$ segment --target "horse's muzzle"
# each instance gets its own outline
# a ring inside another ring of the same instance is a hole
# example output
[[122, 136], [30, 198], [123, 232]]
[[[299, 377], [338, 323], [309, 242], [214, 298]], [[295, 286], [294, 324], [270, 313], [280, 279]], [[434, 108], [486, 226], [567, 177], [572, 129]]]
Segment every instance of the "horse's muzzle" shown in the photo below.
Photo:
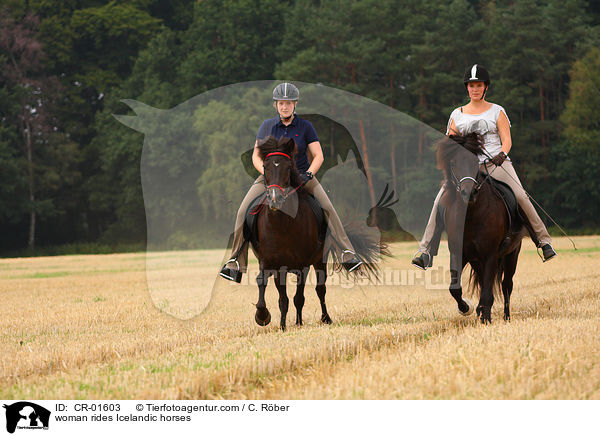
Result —
[[277, 210], [281, 209], [284, 203], [286, 198], [283, 192], [278, 188], [274, 187], [269, 189], [267, 195], [267, 201], [268, 207], [272, 210]]
[[469, 180], [465, 181], [461, 184], [461, 188], [459, 192], [461, 198], [465, 204], [468, 204], [472, 193], [474, 189], [475, 185], [475, 183]]

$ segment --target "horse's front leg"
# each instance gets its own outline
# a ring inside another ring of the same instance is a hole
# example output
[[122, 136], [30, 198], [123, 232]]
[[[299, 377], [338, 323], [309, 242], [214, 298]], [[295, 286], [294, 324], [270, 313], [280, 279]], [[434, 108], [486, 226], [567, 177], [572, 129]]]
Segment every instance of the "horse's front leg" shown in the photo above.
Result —
[[297, 274], [298, 278], [296, 293], [294, 297], [294, 304], [296, 308], [296, 314], [297, 312], [296, 321], [296, 325], [303, 325], [302, 316], [302, 311], [305, 300], [304, 294], [304, 290], [308, 273], [310, 268], [305, 268]]
[[287, 297], [286, 286], [287, 271], [284, 269], [280, 269], [275, 275], [275, 283], [279, 293], [279, 306], [281, 315], [280, 326], [284, 332], [286, 328], [286, 318], [288, 310], [289, 304], [289, 298]]
[[467, 209], [467, 205], [460, 200], [456, 200], [453, 206], [449, 207], [446, 213], [447, 220], [446, 226], [448, 237], [448, 246], [450, 253], [450, 265], [451, 281], [449, 289], [450, 293], [457, 303], [459, 313], [464, 316], [470, 315], [473, 311], [473, 305], [468, 299], [463, 299], [462, 294], [461, 278], [463, 269], [466, 262], [466, 257], [463, 252], [465, 248], [464, 245], [464, 229]]
[[261, 326], [265, 326], [269, 324], [271, 320], [271, 316], [266, 306], [265, 298], [264, 298], [267, 285], [271, 272], [265, 271], [262, 265], [259, 272], [257, 278], [257, 282], [259, 290], [259, 297], [256, 306], [255, 320], [257, 324]]
[[[469, 316], [473, 311], [473, 304], [467, 299], [463, 299], [462, 294], [461, 277], [465, 262], [462, 256], [462, 250], [454, 250], [451, 247], [450, 252], [450, 264], [451, 282], [449, 288], [450, 293], [457, 303], [459, 313], [464, 316]], [[455, 252], [459, 251], [459, 253]]]

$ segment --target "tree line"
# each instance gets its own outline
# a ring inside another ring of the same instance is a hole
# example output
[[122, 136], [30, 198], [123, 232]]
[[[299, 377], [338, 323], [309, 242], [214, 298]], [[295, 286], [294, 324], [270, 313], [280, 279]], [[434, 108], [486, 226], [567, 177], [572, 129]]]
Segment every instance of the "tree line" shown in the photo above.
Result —
[[[493, 78], [487, 98], [505, 107], [512, 122], [513, 149], [511, 155], [527, 190], [564, 225], [575, 230], [598, 229], [600, 197], [600, 118], [598, 114], [600, 51], [600, 6], [581, 0], [454, 1], [330, 0], [236, 0], [228, 2], [209, 0], [4, 0], [0, 13], [0, 222], [3, 231], [0, 252], [62, 244], [97, 243], [113, 246], [145, 243], [146, 225], [140, 175], [142, 135], [118, 123], [112, 115], [129, 113], [121, 99], [135, 99], [158, 108], [169, 109], [194, 96], [224, 85], [255, 80], [274, 79], [321, 83], [364, 96], [408, 114], [443, 132], [451, 109], [467, 101], [461, 77], [466, 67], [476, 62], [487, 66]], [[369, 170], [377, 177], [377, 158], [394, 162], [391, 176], [399, 193], [407, 188], [399, 174], [435, 163], [424, 160], [427, 140], [418, 137], [410, 144], [392, 143], [386, 156], [373, 157]], [[241, 108], [224, 110], [214, 122], [216, 126], [254, 118]], [[415, 163], [395, 159], [401, 147], [410, 147]], [[218, 162], [212, 164], [210, 171], [219, 171]]]

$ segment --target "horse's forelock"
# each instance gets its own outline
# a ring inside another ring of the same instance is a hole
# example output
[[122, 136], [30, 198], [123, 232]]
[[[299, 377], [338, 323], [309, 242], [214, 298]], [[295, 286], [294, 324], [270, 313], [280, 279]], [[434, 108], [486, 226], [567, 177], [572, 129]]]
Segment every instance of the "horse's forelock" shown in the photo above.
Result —
[[483, 136], [475, 132], [467, 134], [463, 137], [464, 139], [460, 142], [463, 147], [474, 154], [478, 155], [484, 153], [483, 144]]
[[278, 140], [271, 135], [263, 140], [259, 141], [258, 145], [259, 153], [261, 159], [265, 160], [267, 155], [274, 152], [282, 152], [289, 155], [292, 159], [296, 151], [296, 146], [295, 141], [291, 138], [287, 138], [285, 137]]
[[283, 137], [278, 140], [271, 135], [263, 140], [259, 141], [257, 146], [259, 151], [259, 155], [263, 161], [264, 161], [269, 153], [278, 152], [282, 152], [290, 156], [292, 167], [290, 184], [295, 187], [298, 186], [303, 182], [296, 167], [294, 157], [297, 149], [295, 141], [291, 138]]

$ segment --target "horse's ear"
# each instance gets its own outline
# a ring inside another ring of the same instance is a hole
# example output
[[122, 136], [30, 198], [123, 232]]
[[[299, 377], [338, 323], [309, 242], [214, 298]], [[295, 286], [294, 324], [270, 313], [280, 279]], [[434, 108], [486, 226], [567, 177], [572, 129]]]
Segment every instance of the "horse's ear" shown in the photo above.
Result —
[[267, 136], [266, 138], [258, 140], [258, 147], [260, 147], [260, 148], [268, 146], [272, 146], [274, 142], [276, 142], [274, 137], [272, 136]]
[[263, 139], [259, 139], [257, 143], [257, 147], [259, 151], [259, 156], [264, 160], [267, 154], [275, 149], [277, 145], [276, 139], [272, 136], [269, 136]]
[[280, 144], [285, 152], [291, 155], [292, 154], [294, 153], [296, 148], [296, 144], [293, 138], [284, 138]]

